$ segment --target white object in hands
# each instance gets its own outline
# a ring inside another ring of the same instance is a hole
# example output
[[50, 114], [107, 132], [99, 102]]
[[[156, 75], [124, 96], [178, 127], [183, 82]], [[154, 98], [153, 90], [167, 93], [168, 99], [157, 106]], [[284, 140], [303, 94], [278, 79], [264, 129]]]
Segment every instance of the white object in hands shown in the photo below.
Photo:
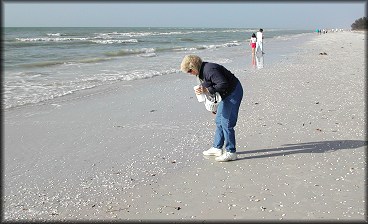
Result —
[[[205, 93], [204, 95], [203, 93], [198, 95], [196, 94], [198, 102], [204, 102], [205, 100]], [[201, 85], [196, 85], [195, 87], [194, 85], [194, 90], [197, 90], [200, 86]]]
[[205, 103], [204, 103], [207, 110], [211, 112], [217, 112], [218, 105], [221, 101], [222, 100], [221, 96], [217, 91], [215, 94], [211, 96], [210, 94], [206, 94], [205, 97]]

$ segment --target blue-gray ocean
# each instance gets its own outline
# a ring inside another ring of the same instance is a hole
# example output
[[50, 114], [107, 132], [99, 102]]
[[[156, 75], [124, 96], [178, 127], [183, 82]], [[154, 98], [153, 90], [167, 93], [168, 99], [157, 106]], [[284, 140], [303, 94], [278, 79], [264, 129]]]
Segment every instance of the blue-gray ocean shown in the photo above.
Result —
[[[155, 76], [168, 75], [179, 72], [180, 61], [176, 60], [186, 54], [198, 54], [202, 52], [225, 48], [238, 47], [242, 45], [248, 46], [249, 38], [258, 29], [246, 28], [59, 28], [8, 28], [3, 28], [3, 66], [4, 70], [3, 79], [3, 108], [7, 109], [48, 100], [103, 85], [110, 84], [114, 82], [127, 81], [137, 79], [147, 79]], [[278, 40], [283, 40], [314, 32], [310, 30], [295, 30], [265, 29], [265, 41]]]

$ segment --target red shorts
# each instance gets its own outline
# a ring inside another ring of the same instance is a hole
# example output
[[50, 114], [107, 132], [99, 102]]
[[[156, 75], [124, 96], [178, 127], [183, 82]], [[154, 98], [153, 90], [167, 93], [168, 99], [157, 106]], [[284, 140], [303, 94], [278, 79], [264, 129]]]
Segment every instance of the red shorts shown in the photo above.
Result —
[[251, 43], [251, 48], [256, 48], [256, 43]]

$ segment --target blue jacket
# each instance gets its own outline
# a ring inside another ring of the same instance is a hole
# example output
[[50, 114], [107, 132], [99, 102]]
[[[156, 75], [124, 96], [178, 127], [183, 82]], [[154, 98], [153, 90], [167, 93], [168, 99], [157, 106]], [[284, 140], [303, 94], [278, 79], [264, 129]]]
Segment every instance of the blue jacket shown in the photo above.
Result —
[[215, 63], [203, 62], [200, 69], [199, 75], [199, 79], [203, 82], [202, 85], [208, 89], [208, 91], [212, 94], [214, 94], [218, 91], [222, 98], [223, 99], [229, 95], [230, 95], [233, 90], [234, 90], [236, 86], [239, 81], [231, 72], [221, 65]]

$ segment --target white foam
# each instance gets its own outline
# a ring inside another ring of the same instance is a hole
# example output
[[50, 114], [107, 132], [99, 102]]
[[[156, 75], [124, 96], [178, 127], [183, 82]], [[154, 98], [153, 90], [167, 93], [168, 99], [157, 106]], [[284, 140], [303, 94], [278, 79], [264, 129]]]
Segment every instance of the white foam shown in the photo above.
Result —
[[203, 45], [196, 49], [214, 49], [223, 47], [227, 47], [240, 46], [240, 45], [241, 44], [236, 41], [228, 43], [227, 43], [215, 45]]
[[89, 39], [90, 38], [65, 38], [59, 38], [41, 37], [38, 37], [34, 38], [16, 38], [16, 40], [23, 42], [57, 42], [74, 41], [85, 41]]
[[59, 33], [49, 33], [46, 35], [51, 36], [61, 36], [61, 34]]
[[136, 43], [139, 41], [136, 39], [130, 39], [126, 40], [92, 40], [91, 42], [97, 43], [100, 44], [114, 44], [129, 43]]

